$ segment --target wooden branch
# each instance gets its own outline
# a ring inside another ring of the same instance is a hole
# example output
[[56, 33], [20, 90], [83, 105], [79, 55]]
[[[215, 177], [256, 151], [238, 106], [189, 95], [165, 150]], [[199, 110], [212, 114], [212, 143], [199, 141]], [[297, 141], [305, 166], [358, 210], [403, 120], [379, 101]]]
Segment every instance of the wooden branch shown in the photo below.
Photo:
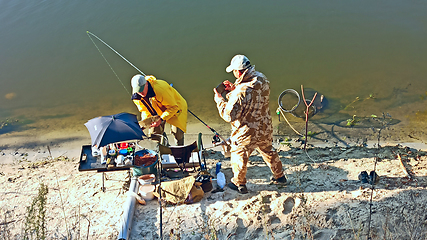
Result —
[[0, 225], [5, 225], [15, 222], [15, 220], [11, 220], [13, 221], [4, 222], [0, 223]]
[[400, 164], [404, 172], [409, 179], [412, 179], [412, 177], [407, 170], [406, 166], [405, 166], [401, 157], [400, 154], [397, 154], [397, 156], [400, 162]]

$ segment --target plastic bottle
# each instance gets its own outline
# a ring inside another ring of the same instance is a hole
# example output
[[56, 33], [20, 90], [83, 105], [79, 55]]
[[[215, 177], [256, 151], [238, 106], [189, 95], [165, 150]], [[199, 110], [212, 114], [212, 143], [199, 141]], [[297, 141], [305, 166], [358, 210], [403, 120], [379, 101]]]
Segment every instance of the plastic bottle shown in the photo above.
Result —
[[106, 162], [106, 155], [102, 154], [102, 151], [101, 153], [101, 164], [106, 164], [107, 160]]
[[101, 147], [100, 152], [101, 160], [101, 164], [106, 164], [107, 160], [106, 161], [107, 157], [107, 148], [105, 147]]
[[100, 155], [100, 151], [97, 147], [93, 146], [92, 149], [92, 156], [94, 157], [98, 157]]
[[218, 162], [216, 165], [216, 171], [217, 185], [222, 189], [224, 188], [226, 183], [225, 176], [221, 171], [221, 162]]
[[225, 176], [222, 172], [218, 172], [217, 177], [217, 182], [218, 186], [222, 189], [224, 188], [226, 183]]
[[221, 162], [218, 162], [216, 165], [216, 174], [218, 174], [220, 172], [221, 168]]

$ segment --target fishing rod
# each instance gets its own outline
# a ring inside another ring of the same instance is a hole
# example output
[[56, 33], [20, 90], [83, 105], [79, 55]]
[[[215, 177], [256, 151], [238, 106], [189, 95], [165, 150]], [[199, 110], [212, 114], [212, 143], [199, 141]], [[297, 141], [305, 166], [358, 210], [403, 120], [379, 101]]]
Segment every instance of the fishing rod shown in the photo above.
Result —
[[[135, 66], [129, 61], [125, 58], [119, 53], [109, 45], [97, 36], [94, 34], [88, 31], [87, 32], [87, 33], [90, 38], [90, 35], [94, 36], [96, 38], [105, 45], [109, 48], [115, 53], [128, 63], [133, 67], [145, 77], [146, 76], [145, 73], [144, 73], [139, 69]], [[92, 38], [91, 39], [93, 42]]]
[[[130, 94], [127, 89], [114, 70], [105, 57], [100, 50], [91, 37], [91, 35], [97, 39], [115, 53], [119, 56], [144, 76], [145, 78], [146, 74], [144, 73], [119, 53], [113, 48], [104, 41], [94, 34], [88, 31], [87, 32], [88, 36], [91, 40], [102, 56], [107, 63], [108, 64], [127, 92]], [[216, 143], [220, 142], [220, 138], [224, 143], [228, 145], [228, 141], [224, 139], [221, 135], [212, 128], [209, 126], [193, 113], [188, 109], [188, 113], [189, 112], [197, 119], [202, 123], [214, 133], [214, 142], [216, 142]]]
[[197, 119], [202, 123], [215, 134], [214, 137], [214, 141], [216, 142], [220, 142], [218, 138], [220, 138], [224, 143], [228, 145], [228, 141], [224, 139], [221, 135], [212, 128], [209, 126], [198, 117], [192, 112], [188, 109], [189, 114], [190, 113]]

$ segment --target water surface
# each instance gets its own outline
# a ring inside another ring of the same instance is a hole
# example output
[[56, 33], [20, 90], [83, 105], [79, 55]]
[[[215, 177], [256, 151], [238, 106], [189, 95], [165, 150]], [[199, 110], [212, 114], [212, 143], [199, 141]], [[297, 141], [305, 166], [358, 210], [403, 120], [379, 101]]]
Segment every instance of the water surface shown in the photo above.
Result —
[[[93, 117], [124, 112], [138, 113], [130, 98], [130, 79], [137, 71], [101, 43], [96, 43], [113, 68], [106, 63], [86, 33], [91, 31], [105, 41], [146, 74], [152, 74], [171, 83], [187, 99], [189, 109], [212, 126], [223, 122], [218, 116], [213, 99], [212, 88], [225, 79], [235, 79], [224, 71], [234, 54], [246, 54], [259, 71], [263, 72], [271, 82], [271, 108], [273, 113], [277, 107], [277, 98], [283, 90], [290, 88], [300, 91], [300, 86], [314, 89], [328, 98], [331, 108], [318, 116], [318, 121], [325, 124], [336, 124], [354, 115], [362, 117], [387, 112], [400, 121], [398, 126], [408, 132], [425, 127], [425, 118], [427, 93], [427, 46], [424, 41], [427, 37], [427, 2], [414, 1], [205, 1], [30, 1], [0, 1], [0, 121], [19, 120], [20, 124], [0, 130], [3, 136], [70, 130], [84, 135], [88, 134], [83, 124]], [[290, 121], [298, 125], [303, 120], [290, 117]], [[189, 123], [200, 124], [196, 119], [189, 115]], [[189, 133], [195, 133], [201, 129], [189, 127]], [[292, 132], [286, 126], [284, 132]]]

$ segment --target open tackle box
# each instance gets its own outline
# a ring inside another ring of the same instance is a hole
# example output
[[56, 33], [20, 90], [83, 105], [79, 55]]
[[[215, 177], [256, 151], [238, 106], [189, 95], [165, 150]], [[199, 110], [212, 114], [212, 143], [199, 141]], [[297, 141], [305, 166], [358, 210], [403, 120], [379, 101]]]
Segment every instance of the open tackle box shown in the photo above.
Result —
[[158, 159], [156, 152], [141, 147], [135, 142], [123, 142], [119, 143], [112, 143], [99, 149], [95, 148], [90, 145], [83, 145], [81, 153], [78, 171], [95, 171], [102, 172], [113, 171], [128, 170], [132, 167], [139, 168], [153, 168], [155, 165]]

